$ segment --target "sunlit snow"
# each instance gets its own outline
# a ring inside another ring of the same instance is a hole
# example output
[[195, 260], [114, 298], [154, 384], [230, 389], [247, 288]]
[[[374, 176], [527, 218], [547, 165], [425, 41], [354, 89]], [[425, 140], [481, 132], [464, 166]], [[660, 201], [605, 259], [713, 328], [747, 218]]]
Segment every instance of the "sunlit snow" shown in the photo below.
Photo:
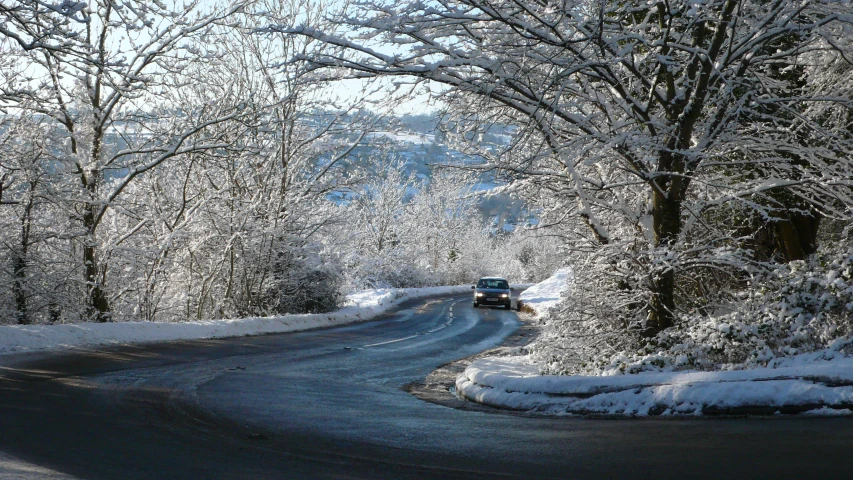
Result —
[[[711, 413], [748, 413], [754, 411], [770, 413], [777, 409], [812, 415], [846, 415], [853, 404], [853, 360], [840, 350], [846, 343], [837, 341], [828, 349], [792, 357], [775, 363], [773, 368], [760, 368], [747, 370], [703, 372], [698, 371], [646, 372], [631, 375], [581, 376], [539, 375], [540, 369], [528, 356], [484, 358], [472, 363], [456, 380], [457, 394], [463, 398], [494, 406], [550, 415], [595, 414], [637, 416], [658, 415], [701, 415]], [[571, 293], [572, 269], [566, 268], [522, 293], [521, 299], [539, 318], [547, 315], [549, 309]]]
[[470, 285], [398, 289], [381, 289], [367, 290], [350, 294], [347, 299], [347, 306], [338, 311], [324, 314], [299, 314], [265, 317], [197, 321], [177, 323], [149, 322], [88, 323], [49, 325], [14, 325], [0, 326], [0, 355], [24, 352], [122, 344], [232, 337], [261, 334], [290, 332], [345, 324], [368, 320], [388, 310], [403, 300], [431, 296], [470, 292]]

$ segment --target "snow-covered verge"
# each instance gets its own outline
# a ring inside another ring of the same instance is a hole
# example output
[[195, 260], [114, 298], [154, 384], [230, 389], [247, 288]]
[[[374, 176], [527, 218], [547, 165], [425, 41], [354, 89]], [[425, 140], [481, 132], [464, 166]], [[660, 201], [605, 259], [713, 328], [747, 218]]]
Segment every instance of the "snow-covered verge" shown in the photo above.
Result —
[[547, 313], [549, 309], [556, 305], [569, 294], [571, 283], [573, 280], [573, 271], [571, 267], [566, 267], [556, 271], [553, 275], [541, 282], [533, 285], [528, 288], [519, 295], [519, 302], [526, 308], [530, 309], [537, 317], [541, 317]]
[[48, 325], [16, 325], [0, 326], [0, 355], [48, 350], [123, 344], [218, 338], [290, 332], [345, 324], [368, 320], [388, 310], [403, 300], [437, 295], [465, 293], [470, 291], [470, 285], [399, 289], [378, 289], [362, 291], [348, 295], [346, 306], [339, 311], [323, 314], [300, 314], [265, 317], [253, 317], [237, 319], [197, 321], [180, 323], [134, 322], [112, 323], [91, 323]]
[[77, 477], [55, 471], [48, 468], [33, 464], [22, 460], [16, 457], [0, 452], [0, 479], [7, 480], [76, 480]]
[[[630, 281], [622, 285], [607, 276], [609, 266], [596, 264], [594, 258], [576, 266], [570, 298], [558, 304], [539, 320], [543, 325], [543, 332], [528, 350], [542, 368], [542, 373], [564, 375], [599, 375], [632, 374], [644, 371], [715, 371], [772, 367], [787, 358], [828, 349], [834, 342], [853, 339], [853, 247], [842, 246], [838, 249], [826, 249], [804, 261], [765, 265], [749, 274], [741, 273], [738, 282], [721, 282], [718, 292], [707, 293], [707, 302], [683, 298], [675, 312], [673, 325], [650, 338], [644, 334], [644, 320], [648, 312], [648, 301]], [[853, 347], [843, 352], [853, 354]]]
[[[640, 416], [655, 415], [683, 415], [761, 413], [805, 413], [815, 415], [848, 415], [853, 407], [853, 357], [847, 356], [853, 349], [853, 339], [845, 336], [825, 343], [826, 347], [784, 357], [770, 356], [764, 364], [750, 363], [751, 369], [718, 366], [715, 372], [690, 368], [695, 363], [676, 355], [670, 362], [668, 353], [648, 355], [637, 361], [644, 368], [617, 368], [626, 357], [614, 358], [609, 368], [594, 369], [597, 375], [541, 375], [549, 369], [537, 352], [538, 345], [532, 344], [523, 349], [529, 355], [479, 359], [470, 365], [456, 380], [457, 393], [460, 397], [497, 407], [554, 415], [591, 414]], [[548, 322], [551, 316], [561, 314], [559, 306], [570, 303], [574, 277], [572, 269], [563, 269], [541, 283], [531, 287], [521, 295], [522, 301], [531, 308], [539, 321]], [[790, 293], [781, 288], [773, 294], [793, 302]], [[722, 336], [733, 333], [734, 327], [717, 328]], [[821, 295], [820, 301], [840, 303], [832, 297]], [[811, 311], [828, 312], [830, 308], [823, 306]], [[799, 315], [810, 310], [801, 308], [793, 313]], [[829, 277], [835, 287], [839, 285], [837, 279]], [[711, 342], [709, 348], [718, 344]]]
[[784, 367], [732, 371], [702, 372], [690, 371], [666, 372], [644, 372], [632, 375], [596, 376], [569, 376], [539, 375], [539, 368], [525, 357], [487, 358], [475, 361], [456, 379], [457, 394], [470, 400], [498, 407], [552, 415], [595, 414], [637, 416], [766, 413], [804, 413], [814, 415], [849, 415], [853, 406], [853, 358], [848, 358], [829, 348], [820, 355], [810, 354], [789, 358]]

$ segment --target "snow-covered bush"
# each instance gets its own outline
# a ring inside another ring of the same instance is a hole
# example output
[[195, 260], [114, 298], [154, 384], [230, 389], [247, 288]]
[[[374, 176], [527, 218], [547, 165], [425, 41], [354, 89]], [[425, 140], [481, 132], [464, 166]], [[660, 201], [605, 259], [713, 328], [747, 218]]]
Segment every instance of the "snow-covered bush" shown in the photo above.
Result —
[[339, 254], [347, 280], [347, 289], [354, 290], [369, 288], [402, 288], [466, 284], [486, 275], [496, 275], [520, 282], [539, 280], [548, 276], [561, 261], [556, 241], [538, 236], [536, 232], [518, 228], [510, 233], [503, 223], [484, 218], [478, 206], [488, 194], [476, 188], [479, 178], [464, 171], [447, 168], [433, 170], [430, 176], [417, 177], [406, 173], [406, 164], [392, 160], [378, 161], [378, 172], [362, 175], [371, 179], [351, 191], [348, 203], [340, 206], [340, 220], [326, 230], [327, 237]]
[[439, 284], [439, 279], [429, 271], [417, 267], [401, 255], [398, 261], [379, 258], [373, 258], [352, 251], [347, 257], [346, 285], [344, 290], [353, 291], [375, 288], [412, 288], [435, 285]]
[[286, 265], [280, 265], [275, 274], [273, 286], [265, 293], [269, 305], [266, 313], [284, 314], [293, 313], [325, 313], [339, 309], [345, 300], [345, 296], [342, 291], [343, 279], [339, 269], [328, 263], [324, 263], [322, 257], [316, 256], [307, 259], [303, 258], [295, 258], [291, 257]]
[[[729, 302], [684, 309], [677, 317], [676, 324], [651, 338], [644, 338], [638, 328], [632, 329], [631, 318], [626, 315], [626, 302], [637, 301], [604, 281], [584, 276], [584, 269], [577, 268], [579, 277], [572, 296], [548, 320], [544, 335], [531, 349], [548, 373], [621, 374], [652, 370], [704, 370], [737, 369], [774, 365], [784, 357], [831, 348], [844, 350], [853, 332], [853, 247], [838, 251], [818, 253], [807, 260], [775, 265], [753, 275], [746, 287], [735, 293]], [[608, 301], [601, 301], [603, 291]]]
[[676, 367], [695, 368], [740, 368], [771, 364], [777, 358], [824, 349], [839, 338], [849, 337], [853, 326], [853, 249], [839, 252], [818, 254], [805, 261], [797, 261], [780, 265], [754, 279], [749, 289], [742, 292], [740, 303], [733, 305], [732, 312], [704, 317], [695, 313], [686, 316], [680, 326], [661, 333], [643, 349], [648, 353], [657, 350], [669, 353]]
[[551, 308], [547, 314], [539, 317], [544, 327], [542, 334], [535, 343], [527, 347], [547, 373], [560, 374], [585, 372], [592, 373], [595, 364], [627, 350], [636, 349], [641, 338], [642, 307], [647, 301], [642, 292], [635, 289], [634, 278], [620, 274], [619, 262], [612, 262], [601, 256], [576, 256], [573, 265], [574, 276], [569, 297]]

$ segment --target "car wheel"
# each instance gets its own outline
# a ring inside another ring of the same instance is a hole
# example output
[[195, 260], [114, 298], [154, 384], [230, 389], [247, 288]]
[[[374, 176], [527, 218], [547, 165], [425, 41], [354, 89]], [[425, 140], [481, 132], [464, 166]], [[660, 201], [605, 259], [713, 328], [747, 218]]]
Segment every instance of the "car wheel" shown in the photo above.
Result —
[[474, 308], [478, 308], [479, 306], [479, 304], [475, 302], [474, 301], [473, 306]]

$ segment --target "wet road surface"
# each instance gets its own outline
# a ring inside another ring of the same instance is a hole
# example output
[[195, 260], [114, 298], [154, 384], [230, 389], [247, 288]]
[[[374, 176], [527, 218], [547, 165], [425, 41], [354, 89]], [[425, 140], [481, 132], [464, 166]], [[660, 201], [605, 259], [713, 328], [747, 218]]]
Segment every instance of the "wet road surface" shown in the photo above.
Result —
[[422, 401], [403, 391], [405, 385], [421, 380], [437, 366], [497, 346], [519, 326], [515, 312], [498, 309], [473, 309], [468, 296], [410, 301], [395, 312], [364, 324], [300, 333], [116, 348], [103, 351], [0, 357], [0, 450], [21, 460], [71, 476], [88, 479], [185, 478], [507, 478], [789, 478], [845, 476], [853, 466], [853, 421], [847, 418], [796, 418], [595, 420], [579, 418], [539, 418], [454, 409]]

